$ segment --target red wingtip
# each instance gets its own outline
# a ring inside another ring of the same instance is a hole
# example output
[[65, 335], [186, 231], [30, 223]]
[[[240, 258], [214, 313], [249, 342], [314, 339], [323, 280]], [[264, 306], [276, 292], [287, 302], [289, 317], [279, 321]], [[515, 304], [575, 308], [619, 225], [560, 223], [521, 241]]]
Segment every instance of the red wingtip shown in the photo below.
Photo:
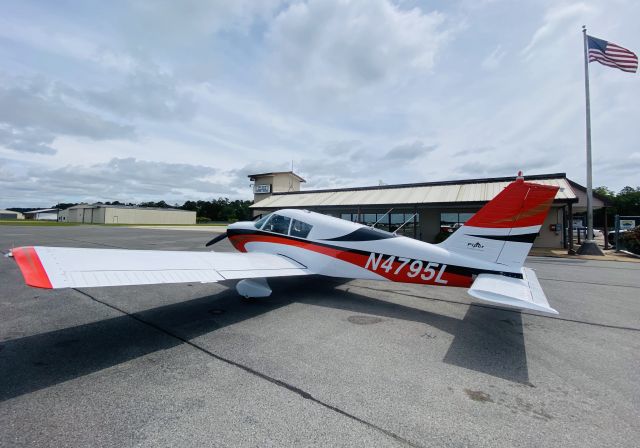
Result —
[[40, 260], [36, 251], [33, 247], [21, 247], [12, 249], [12, 254], [20, 269], [27, 285], [41, 288], [52, 289], [52, 285], [46, 272]]

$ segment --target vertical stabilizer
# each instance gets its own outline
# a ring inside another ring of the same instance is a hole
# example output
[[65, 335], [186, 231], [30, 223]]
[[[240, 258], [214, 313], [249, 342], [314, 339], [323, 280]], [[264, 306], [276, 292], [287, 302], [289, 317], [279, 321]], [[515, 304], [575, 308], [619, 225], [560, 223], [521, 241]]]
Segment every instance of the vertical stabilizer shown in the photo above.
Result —
[[559, 187], [526, 182], [520, 177], [510, 184], [446, 240], [440, 245], [453, 252], [490, 262], [502, 264], [510, 268], [516, 269], [521, 267], [545, 219]]

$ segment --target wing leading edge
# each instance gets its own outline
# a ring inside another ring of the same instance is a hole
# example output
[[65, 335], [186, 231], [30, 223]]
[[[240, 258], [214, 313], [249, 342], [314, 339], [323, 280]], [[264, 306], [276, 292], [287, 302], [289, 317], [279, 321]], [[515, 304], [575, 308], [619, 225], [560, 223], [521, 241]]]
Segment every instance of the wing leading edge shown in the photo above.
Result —
[[103, 249], [70, 248], [34, 246], [14, 248], [12, 254], [29, 286], [44, 288], [92, 287], [196, 282], [207, 283], [235, 279], [260, 278], [305, 275], [311, 274], [307, 267], [291, 259], [279, 255], [262, 253], [236, 253]]

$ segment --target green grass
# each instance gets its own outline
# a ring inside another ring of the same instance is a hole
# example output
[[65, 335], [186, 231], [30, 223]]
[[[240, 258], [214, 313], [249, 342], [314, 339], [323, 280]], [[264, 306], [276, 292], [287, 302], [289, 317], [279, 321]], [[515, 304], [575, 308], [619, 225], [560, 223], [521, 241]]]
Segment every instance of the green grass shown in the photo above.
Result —
[[118, 226], [165, 226], [178, 227], [182, 226], [189, 227], [212, 227], [227, 226], [229, 223], [208, 223], [186, 224], [133, 224], [116, 223], [112, 224], [93, 224], [95, 225]]
[[24, 220], [0, 220], [0, 225], [19, 226], [71, 226], [78, 225], [81, 223], [70, 223], [66, 222], [46, 221]]
[[127, 224], [123, 223], [111, 224], [95, 224], [87, 223], [65, 222], [48, 221], [26, 220], [0, 220], [0, 225], [19, 226], [73, 226], [82, 225], [105, 226], [119, 226], [123, 227], [134, 226], [183, 226], [188, 227], [192, 226], [205, 227], [214, 227], [227, 226], [227, 223], [216, 223], [194, 224]]

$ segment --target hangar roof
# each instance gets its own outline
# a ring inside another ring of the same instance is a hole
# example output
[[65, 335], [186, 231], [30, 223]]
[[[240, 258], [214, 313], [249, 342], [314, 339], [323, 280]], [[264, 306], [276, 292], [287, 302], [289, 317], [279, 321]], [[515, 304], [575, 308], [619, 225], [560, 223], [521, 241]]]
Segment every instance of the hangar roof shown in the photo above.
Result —
[[11, 210], [5, 209], [0, 209], [0, 214], [14, 214], [17, 216], [23, 215], [23, 213]]
[[146, 207], [125, 205], [117, 205], [97, 203], [91, 204], [82, 203], [70, 207], [66, 210], [86, 208], [90, 208], [94, 209], [99, 208], [113, 208], [124, 209], [147, 210], [169, 211], [172, 212], [189, 212], [193, 213], [193, 211], [173, 208], [150, 207]]
[[[489, 201], [511, 182], [515, 180], [515, 177], [492, 178], [379, 186], [279, 193], [275, 193], [250, 207], [260, 209], [298, 207], [334, 207], [368, 205], [387, 205], [414, 204], [437, 205], [456, 203], [481, 203]], [[525, 176], [525, 180], [547, 185], [553, 185], [561, 187], [554, 200], [565, 203], [579, 201], [564, 173], [554, 174]]]
[[60, 210], [57, 208], [47, 208], [49, 209], [44, 209], [32, 210], [24, 212], [25, 215], [31, 214], [46, 213], [52, 213], [57, 212]]

